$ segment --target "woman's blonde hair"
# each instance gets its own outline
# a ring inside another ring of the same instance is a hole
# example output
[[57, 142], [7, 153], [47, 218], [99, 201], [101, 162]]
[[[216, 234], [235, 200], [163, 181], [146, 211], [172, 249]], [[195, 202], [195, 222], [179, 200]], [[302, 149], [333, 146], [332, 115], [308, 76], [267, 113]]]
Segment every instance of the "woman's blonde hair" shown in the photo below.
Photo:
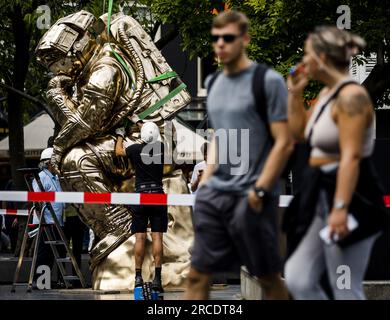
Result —
[[337, 69], [344, 69], [349, 66], [351, 57], [357, 55], [365, 47], [366, 43], [363, 38], [348, 31], [340, 29], [334, 26], [320, 26], [315, 29], [314, 32], [310, 33], [308, 37], [311, 41], [312, 46], [317, 55], [324, 53], [328, 58], [330, 63]]

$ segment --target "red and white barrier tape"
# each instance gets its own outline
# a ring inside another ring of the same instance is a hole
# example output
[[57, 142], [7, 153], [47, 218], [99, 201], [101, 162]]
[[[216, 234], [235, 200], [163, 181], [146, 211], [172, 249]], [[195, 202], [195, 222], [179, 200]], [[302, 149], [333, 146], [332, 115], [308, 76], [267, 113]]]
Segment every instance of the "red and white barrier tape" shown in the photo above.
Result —
[[[37, 192], [15, 191], [0, 191], [0, 201], [25, 202], [57, 202], [66, 203], [89, 204], [114, 204], [137, 205], [164, 205], [187, 206], [193, 206], [195, 201], [195, 194], [160, 194], [138, 193], [101, 193], [79, 192]], [[293, 196], [280, 196], [279, 205], [282, 207], [286, 207], [291, 200]]]
[[0, 209], [0, 215], [5, 215], [22, 216], [27, 216], [28, 214], [28, 210], [20, 209]]
[[138, 205], [165, 205], [188, 206], [193, 206], [195, 197], [191, 194], [160, 194], [138, 193], [101, 193], [79, 192], [37, 192], [15, 191], [0, 191], [0, 201], [21, 202], [57, 202], [66, 203], [89, 204], [115, 204]]
[[[101, 193], [79, 192], [37, 192], [15, 191], [0, 191], [0, 201], [21, 202], [55, 202], [81, 204], [113, 204], [136, 205], [163, 205], [186, 206], [193, 206], [195, 202], [195, 194], [160, 194], [138, 193]], [[281, 195], [279, 198], [279, 207], [287, 207], [294, 196], [286, 195]], [[387, 207], [390, 207], [390, 196], [385, 196], [384, 200]], [[2, 211], [8, 211], [8, 209], [3, 209]], [[13, 214], [11, 209], [9, 214]], [[0, 213], [4, 215], [8, 213]]]

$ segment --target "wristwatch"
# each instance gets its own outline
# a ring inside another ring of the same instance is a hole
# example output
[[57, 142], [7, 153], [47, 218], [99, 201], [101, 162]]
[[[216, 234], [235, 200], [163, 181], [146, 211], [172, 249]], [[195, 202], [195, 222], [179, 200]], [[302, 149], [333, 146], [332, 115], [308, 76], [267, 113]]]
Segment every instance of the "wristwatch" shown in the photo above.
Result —
[[347, 204], [342, 200], [335, 200], [334, 203], [333, 208], [336, 209], [345, 209], [347, 208]]
[[269, 192], [263, 188], [261, 187], [255, 187], [253, 188], [257, 196], [258, 197], [263, 200], [267, 199], [269, 195]]

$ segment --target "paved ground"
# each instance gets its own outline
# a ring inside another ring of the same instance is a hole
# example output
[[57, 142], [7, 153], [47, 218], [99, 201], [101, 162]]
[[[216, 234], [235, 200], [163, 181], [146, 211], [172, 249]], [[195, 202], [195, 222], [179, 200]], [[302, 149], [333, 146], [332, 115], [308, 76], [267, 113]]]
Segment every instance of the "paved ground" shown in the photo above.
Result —
[[[16, 293], [11, 293], [11, 286], [17, 262], [17, 258], [10, 254], [0, 254], [0, 300], [21, 300], [25, 299], [54, 300], [64, 300], [68, 299], [73, 300], [133, 300], [133, 292], [110, 292], [96, 291], [89, 289], [57, 290], [35, 290], [31, 293], [27, 293], [24, 287], [16, 287]], [[228, 274], [223, 274], [217, 275], [215, 283], [235, 283], [227, 285], [214, 285], [211, 294], [211, 300], [233, 300], [240, 299], [240, 286], [238, 281], [231, 281], [232, 279], [239, 280], [239, 276]], [[89, 269], [89, 256], [83, 253], [82, 260], [82, 271], [87, 283], [91, 287], [91, 277]], [[22, 268], [19, 281], [27, 283], [31, 258], [26, 258]], [[180, 300], [184, 291], [172, 291], [168, 290], [164, 295], [164, 300]], [[57, 279], [55, 270], [53, 274], [53, 279]]]
[[[0, 285], [0, 300], [134, 300], [132, 292], [108, 292], [96, 291], [89, 289], [54, 290], [34, 290], [30, 293], [27, 293], [24, 287], [17, 287], [15, 293], [11, 293], [11, 285]], [[240, 285], [216, 285], [212, 287], [211, 300], [236, 300], [240, 299]], [[181, 300], [184, 291], [169, 291], [164, 294], [164, 300]]]

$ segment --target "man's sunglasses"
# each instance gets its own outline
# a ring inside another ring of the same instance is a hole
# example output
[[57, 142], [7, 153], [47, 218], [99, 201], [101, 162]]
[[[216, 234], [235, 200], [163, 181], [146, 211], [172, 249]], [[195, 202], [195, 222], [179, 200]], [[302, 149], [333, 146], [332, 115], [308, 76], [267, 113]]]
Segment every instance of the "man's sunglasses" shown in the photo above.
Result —
[[241, 36], [242, 35], [230, 34], [225, 34], [223, 35], [211, 35], [211, 41], [214, 43], [218, 42], [219, 38], [222, 38], [225, 43], [231, 43], [235, 41], [236, 39], [237, 38]]

